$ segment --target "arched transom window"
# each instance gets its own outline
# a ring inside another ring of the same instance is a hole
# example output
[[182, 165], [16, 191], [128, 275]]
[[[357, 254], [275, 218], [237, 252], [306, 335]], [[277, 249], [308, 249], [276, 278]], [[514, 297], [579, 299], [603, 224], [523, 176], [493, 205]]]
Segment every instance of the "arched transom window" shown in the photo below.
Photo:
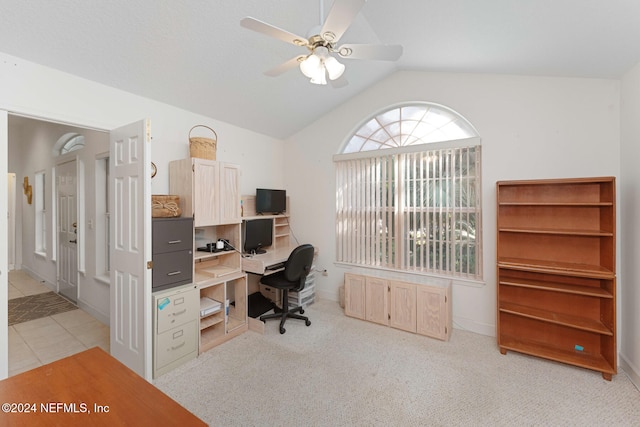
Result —
[[63, 155], [69, 152], [81, 149], [85, 146], [85, 137], [82, 135], [77, 133], [71, 132], [72, 133], [67, 133], [60, 137], [55, 144], [53, 150], [53, 155], [58, 156]]
[[480, 140], [474, 127], [463, 117], [454, 111], [441, 105], [412, 103], [391, 108], [367, 120], [347, 140], [342, 153], [334, 156], [336, 167], [336, 262], [365, 267], [398, 270], [416, 273], [442, 275], [475, 280], [482, 280], [481, 207], [481, 151]]
[[477, 136], [477, 133], [468, 121], [453, 111], [445, 107], [433, 104], [412, 104], [398, 107], [382, 112], [369, 120], [355, 132], [344, 148], [343, 153], [350, 153], [408, 146], [412, 145], [462, 139]]

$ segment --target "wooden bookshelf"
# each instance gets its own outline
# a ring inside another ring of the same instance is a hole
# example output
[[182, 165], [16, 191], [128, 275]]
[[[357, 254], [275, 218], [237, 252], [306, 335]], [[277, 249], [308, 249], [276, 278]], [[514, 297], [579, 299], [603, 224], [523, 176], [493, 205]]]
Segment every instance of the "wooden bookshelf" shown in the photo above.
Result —
[[617, 371], [616, 328], [615, 177], [546, 180], [506, 181], [497, 182], [497, 337], [501, 354], [511, 350], [598, 371], [609, 381]]

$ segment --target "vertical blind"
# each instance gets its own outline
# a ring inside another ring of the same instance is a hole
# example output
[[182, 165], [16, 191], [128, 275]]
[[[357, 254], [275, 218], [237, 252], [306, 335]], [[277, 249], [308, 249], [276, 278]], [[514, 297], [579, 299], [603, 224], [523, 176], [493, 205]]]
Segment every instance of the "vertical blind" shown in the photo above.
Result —
[[373, 157], [336, 160], [337, 262], [408, 271], [450, 275], [469, 278], [481, 278], [481, 260], [480, 146], [453, 148], [391, 154]]

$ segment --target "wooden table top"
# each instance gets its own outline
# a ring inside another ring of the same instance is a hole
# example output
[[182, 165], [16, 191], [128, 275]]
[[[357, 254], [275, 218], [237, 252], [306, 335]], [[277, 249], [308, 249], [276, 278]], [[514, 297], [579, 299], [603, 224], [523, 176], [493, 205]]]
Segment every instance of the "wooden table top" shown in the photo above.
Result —
[[123, 426], [127, 425], [136, 426], [145, 425], [160, 426], [207, 426], [201, 420], [144, 379], [98, 347], [88, 350], [0, 381], [0, 403], [2, 407], [0, 414], [0, 426]]

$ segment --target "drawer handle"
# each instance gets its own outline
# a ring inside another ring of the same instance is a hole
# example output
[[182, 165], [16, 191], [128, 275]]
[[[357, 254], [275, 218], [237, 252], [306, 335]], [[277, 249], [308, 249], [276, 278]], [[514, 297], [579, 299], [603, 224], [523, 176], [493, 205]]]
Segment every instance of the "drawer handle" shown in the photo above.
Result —
[[171, 240], [173, 241], [168, 241], [168, 244], [177, 244], [182, 242], [182, 240]]
[[185, 313], [186, 313], [187, 309], [183, 309], [182, 311], [174, 313], [174, 316], [181, 315]]
[[173, 276], [181, 274], [181, 271], [176, 271], [172, 272], [166, 274], [169, 276]]
[[174, 346], [171, 347], [172, 350], [176, 350], [182, 347], [186, 344], [186, 342], [182, 342], [180, 345]]

